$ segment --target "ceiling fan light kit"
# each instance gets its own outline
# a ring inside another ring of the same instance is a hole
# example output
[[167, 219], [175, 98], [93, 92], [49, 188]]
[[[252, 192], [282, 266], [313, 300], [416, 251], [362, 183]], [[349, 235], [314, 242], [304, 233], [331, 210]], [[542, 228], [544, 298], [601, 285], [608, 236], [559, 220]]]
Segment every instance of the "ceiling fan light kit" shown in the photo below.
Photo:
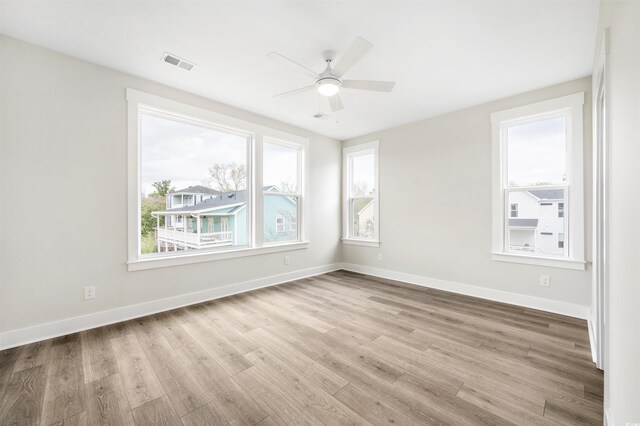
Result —
[[339, 91], [342, 85], [340, 80], [332, 77], [323, 78], [319, 79], [316, 83], [317, 91], [322, 95], [327, 97], [336, 95]]
[[395, 82], [385, 81], [355, 80], [342, 80], [343, 75], [347, 73], [374, 45], [360, 37], [356, 37], [354, 41], [332, 69], [333, 52], [327, 51], [325, 55], [326, 68], [322, 73], [318, 74], [306, 67], [276, 52], [272, 52], [267, 56], [277, 59], [316, 80], [314, 84], [275, 95], [277, 97], [292, 95], [307, 92], [315, 88], [318, 93], [326, 97], [333, 112], [342, 111], [343, 105], [339, 93], [342, 88], [370, 91], [391, 92], [395, 86]]

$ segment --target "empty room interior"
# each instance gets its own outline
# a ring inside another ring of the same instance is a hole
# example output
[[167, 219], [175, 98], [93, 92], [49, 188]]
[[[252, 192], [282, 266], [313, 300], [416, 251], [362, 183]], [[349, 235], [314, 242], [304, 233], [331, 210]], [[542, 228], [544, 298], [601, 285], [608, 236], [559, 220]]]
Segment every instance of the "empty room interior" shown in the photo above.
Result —
[[604, 0], [294, 1], [0, 0], [0, 425], [640, 425], [640, 1]]

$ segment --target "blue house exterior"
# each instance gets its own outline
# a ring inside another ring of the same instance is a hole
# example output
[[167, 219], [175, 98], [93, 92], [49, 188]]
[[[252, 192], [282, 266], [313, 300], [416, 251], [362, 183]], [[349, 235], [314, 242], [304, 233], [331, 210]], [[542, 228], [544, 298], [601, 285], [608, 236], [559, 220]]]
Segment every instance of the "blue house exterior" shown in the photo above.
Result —
[[[212, 194], [210, 189], [202, 194], [195, 192], [202, 187], [191, 187], [167, 195], [167, 210], [152, 212], [157, 219], [156, 237], [157, 241], [156, 247], [158, 252], [197, 249], [222, 246], [242, 246], [248, 244], [246, 190], [232, 192]], [[288, 196], [278, 195], [274, 187], [266, 187], [264, 199], [264, 243], [298, 240], [297, 220], [297, 201]], [[178, 203], [178, 207], [172, 207], [177, 193], [188, 193], [194, 197], [186, 199], [195, 201], [191, 204], [186, 205]], [[164, 219], [164, 226], [160, 226], [162, 215]]]

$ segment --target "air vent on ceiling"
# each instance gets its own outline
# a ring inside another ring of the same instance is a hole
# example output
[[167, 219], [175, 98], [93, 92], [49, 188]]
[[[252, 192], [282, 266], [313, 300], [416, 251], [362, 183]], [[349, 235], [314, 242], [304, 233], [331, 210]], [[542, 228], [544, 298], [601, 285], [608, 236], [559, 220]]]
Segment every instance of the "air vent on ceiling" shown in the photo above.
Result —
[[325, 120], [329, 118], [330, 117], [326, 114], [319, 112], [313, 115], [313, 117], [317, 119]]
[[189, 71], [196, 65], [179, 57], [175, 55], [165, 52], [163, 56], [162, 60], [167, 63]]

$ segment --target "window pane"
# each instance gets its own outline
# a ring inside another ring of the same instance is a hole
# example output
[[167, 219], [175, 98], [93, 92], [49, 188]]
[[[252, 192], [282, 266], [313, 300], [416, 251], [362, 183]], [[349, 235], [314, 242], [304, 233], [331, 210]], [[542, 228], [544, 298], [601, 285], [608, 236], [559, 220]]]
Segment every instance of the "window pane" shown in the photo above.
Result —
[[263, 236], [265, 243], [288, 241], [294, 241], [298, 240], [297, 218], [298, 212], [298, 197], [292, 197], [280, 195], [264, 195], [264, 225]]
[[374, 153], [366, 153], [368, 154], [356, 155], [351, 156], [351, 192], [352, 190], [351, 196], [363, 196], [375, 194], [374, 163]]
[[514, 186], [558, 185], [567, 182], [566, 157], [566, 121], [563, 117], [538, 121], [531, 123], [513, 126], [507, 129], [508, 185]]
[[508, 205], [518, 204], [518, 218], [508, 217], [506, 228], [508, 251], [515, 252], [527, 252], [545, 255], [564, 255], [564, 244], [560, 247], [557, 243], [560, 234], [564, 237], [565, 227], [564, 218], [557, 215], [558, 204], [564, 201], [564, 189], [547, 189], [543, 190], [517, 191], [508, 191]]
[[142, 114], [140, 119], [141, 131], [141, 254], [216, 248], [247, 244], [246, 169], [248, 138], [211, 128], [146, 114]]
[[363, 239], [374, 239], [374, 224], [375, 220], [374, 213], [374, 197], [366, 197], [364, 198], [356, 198], [351, 200], [351, 209], [350, 213], [352, 220], [352, 237]]
[[265, 190], [276, 192], [297, 193], [299, 189], [297, 181], [298, 175], [298, 149], [284, 146], [277, 144], [264, 142], [263, 145], [263, 183]]

